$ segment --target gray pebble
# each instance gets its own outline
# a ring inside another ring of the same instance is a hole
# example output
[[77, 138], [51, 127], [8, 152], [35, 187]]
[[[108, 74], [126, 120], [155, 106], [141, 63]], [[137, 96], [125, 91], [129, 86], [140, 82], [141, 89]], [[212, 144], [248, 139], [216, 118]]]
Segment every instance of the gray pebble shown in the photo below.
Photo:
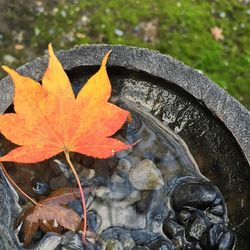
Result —
[[17, 61], [17, 60], [14, 56], [7, 54], [5, 55], [4, 55], [3, 59], [5, 62], [6, 63], [11, 64]]
[[124, 35], [124, 32], [123, 31], [119, 29], [115, 29], [114, 32], [116, 35], [120, 37]]
[[139, 190], [156, 190], [162, 188], [164, 184], [164, 180], [163, 179], [160, 171], [156, 166], [153, 161], [147, 159], [140, 162], [130, 170], [129, 175], [129, 179], [133, 186]]

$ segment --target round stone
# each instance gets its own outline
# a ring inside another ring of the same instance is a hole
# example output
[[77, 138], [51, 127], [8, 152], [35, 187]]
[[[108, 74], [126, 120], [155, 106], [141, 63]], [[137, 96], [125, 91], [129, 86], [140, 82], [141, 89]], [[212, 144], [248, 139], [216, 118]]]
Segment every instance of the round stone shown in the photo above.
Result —
[[153, 161], [146, 159], [145, 159], [132, 168], [129, 173], [129, 179], [133, 186], [139, 190], [156, 190], [162, 188], [164, 184], [164, 182], [160, 171], [156, 166]]

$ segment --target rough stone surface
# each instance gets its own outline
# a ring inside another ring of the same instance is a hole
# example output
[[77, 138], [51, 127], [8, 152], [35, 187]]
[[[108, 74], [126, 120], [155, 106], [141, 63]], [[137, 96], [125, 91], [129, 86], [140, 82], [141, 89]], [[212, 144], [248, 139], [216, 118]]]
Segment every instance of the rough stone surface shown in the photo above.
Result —
[[0, 169], [0, 249], [21, 249], [21, 247], [18, 242], [17, 238], [12, 229], [15, 218], [18, 214], [20, 212], [20, 208], [18, 204], [16, 199], [17, 197], [16, 193], [10, 187], [3, 176], [3, 174], [1, 168]]

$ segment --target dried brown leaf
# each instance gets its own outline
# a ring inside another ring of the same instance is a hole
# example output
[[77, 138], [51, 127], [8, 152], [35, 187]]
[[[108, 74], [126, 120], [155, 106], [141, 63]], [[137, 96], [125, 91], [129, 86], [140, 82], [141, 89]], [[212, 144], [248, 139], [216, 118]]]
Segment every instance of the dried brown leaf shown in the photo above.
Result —
[[27, 209], [23, 214], [19, 220], [19, 222], [23, 222], [21, 229], [24, 235], [23, 239], [24, 243], [24, 246], [28, 246], [33, 236], [39, 228], [44, 232], [52, 232], [61, 233], [65, 229], [76, 231], [78, 230], [81, 223], [81, 219], [79, 215], [71, 208], [67, 207], [68, 203], [76, 199], [80, 198], [80, 191], [76, 188], [62, 188], [53, 192], [45, 199], [41, 201], [36, 205], [32, 207]]

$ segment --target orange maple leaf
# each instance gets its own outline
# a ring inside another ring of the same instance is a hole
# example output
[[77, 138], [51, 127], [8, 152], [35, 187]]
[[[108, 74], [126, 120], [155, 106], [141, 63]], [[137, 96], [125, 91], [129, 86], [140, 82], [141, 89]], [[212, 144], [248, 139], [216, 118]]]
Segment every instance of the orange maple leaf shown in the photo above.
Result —
[[13, 79], [15, 88], [14, 103], [14, 108], [16, 113], [9, 113], [0, 116], [0, 131], [7, 139], [20, 146], [10, 152], [6, 156], [0, 157], [0, 161], [10, 161], [22, 163], [35, 163], [50, 158], [59, 153], [64, 151], [68, 152], [72, 151], [93, 157], [100, 158], [107, 158], [113, 155], [116, 151], [120, 151], [131, 147], [111, 137], [123, 125], [128, 116], [128, 112], [108, 102], [111, 94], [111, 85], [106, 70], [106, 63], [110, 52], [105, 55], [100, 70], [90, 78], [75, 98], [70, 82], [60, 63], [57, 59], [54, 53], [51, 45], [49, 45], [49, 52], [50, 58], [48, 68], [45, 73], [42, 80], [42, 85], [35, 81], [27, 77], [22, 76], [13, 70], [5, 66], [2, 67]]
[[106, 64], [110, 51], [104, 56], [100, 70], [90, 78], [75, 98], [70, 82], [60, 63], [54, 53], [51, 45], [49, 45], [49, 53], [50, 57], [48, 67], [42, 79], [42, 85], [35, 81], [27, 77], [22, 76], [13, 70], [5, 66], [2, 68], [13, 78], [15, 90], [14, 97], [14, 109], [16, 113], [11, 113], [0, 115], [0, 132], [8, 139], [19, 146], [7, 154], [0, 158], [0, 161], [9, 161], [23, 163], [33, 163], [45, 160], [63, 151], [67, 160], [76, 178], [80, 190], [84, 214], [84, 224], [83, 235], [85, 238], [86, 232], [86, 207], [83, 192], [79, 178], [69, 157], [69, 152], [73, 151], [93, 157], [100, 158], [107, 158], [115, 154], [115, 152], [127, 149], [133, 145], [127, 145], [111, 137], [114, 133], [118, 131], [127, 119], [129, 112], [122, 109], [108, 102], [111, 94], [111, 85], [106, 70]]

